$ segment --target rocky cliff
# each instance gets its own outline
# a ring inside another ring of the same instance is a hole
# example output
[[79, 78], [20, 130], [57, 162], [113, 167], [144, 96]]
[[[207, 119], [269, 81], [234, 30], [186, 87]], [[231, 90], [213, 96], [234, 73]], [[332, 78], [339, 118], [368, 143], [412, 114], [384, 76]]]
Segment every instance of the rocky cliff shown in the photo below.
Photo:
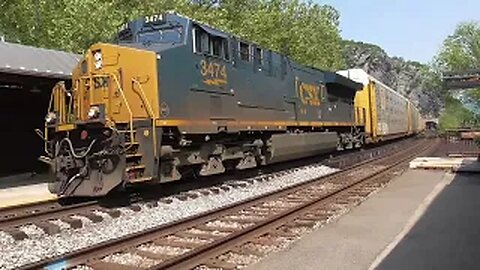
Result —
[[381, 48], [375, 45], [360, 42], [348, 41], [344, 41], [343, 48], [343, 53], [348, 68], [361, 68], [371, 75], [390, 87], [404, 95], [414, 102], [426, 118], [437, 118], [443, 106], [443, 99], [439, 90], [427, 83], [428, 79], [425, 71], [427, 67], [422, 64], [417, 62], [407, 61], [401, 58], [388, 56], [386, 52]]

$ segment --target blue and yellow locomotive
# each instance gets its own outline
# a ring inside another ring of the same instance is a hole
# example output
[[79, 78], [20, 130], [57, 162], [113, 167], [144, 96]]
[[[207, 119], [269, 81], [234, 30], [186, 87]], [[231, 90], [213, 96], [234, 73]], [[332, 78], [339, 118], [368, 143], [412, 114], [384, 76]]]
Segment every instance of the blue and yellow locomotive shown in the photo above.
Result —
[[285, 56], [174, 13], [168, 13], [143, 18], [127, 23], [118, 34], [118, 44], [96, 44], [90, 47], [73, 72], [72, 89], [67, 91], [60, 83], [53, 91], [51, 106], [46, 119], [46, 149], [49, 155], [43, 159], [50, 163], [57, 179], [50, 185], [51, 191], [61, 196], [102, 196], [116, 187], [138, 183], [160, 183], [178, 180], [188, 175], [208, 176], [234, 169], [241, 170], [282, 161], [310, 156], [341, 149], [359, 147], [365, 142], [365, 116], [365, 109], [354, 107], [355, 93], [364, 86], [338, 74], [300, 65]]

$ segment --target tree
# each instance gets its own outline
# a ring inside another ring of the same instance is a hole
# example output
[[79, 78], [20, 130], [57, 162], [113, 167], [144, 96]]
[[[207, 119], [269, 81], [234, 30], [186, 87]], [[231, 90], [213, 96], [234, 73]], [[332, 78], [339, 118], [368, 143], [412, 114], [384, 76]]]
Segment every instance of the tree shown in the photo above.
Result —
[[213, 26], [270, 49], [283, 53], [301, 63], [324, 69], [337, 69], [344, 66], [340, 43], [339, 24], [339, 14], [334, 8], [297, 0], [107, 0], [103, 1], [89, 0], [3, 0], [0, 4], [0, 8], [6, 16], [0, 17], [0, 28], [8, 40], [34, 46], [57, 49], [81, 53], [93, 43], [111, 41], [119, 26], [125, 22], [146, 15], [172, 10]]
[[[464, 22], [459, 24], [453, 34], [447, 37], [439, 53], [436, 57], [434, 63], [438, 71], [461, 71], [480, 68], [480, 22]], [[445, 92], [446, 98], [446, 108], [441, 117], [441, 126], [451, 128], [473, 123], [477, 117], [474, 112], [466, 109], [464, 105], [459, 102], [454, 102], [449, 94]], [[480, 105], [480, 89], [475, 89], [468, 92], [469, 99]]]
[[453, 35], [449, 36], [444, 42], [439, 54], [437, 57], [438, 64], [445, 69], [453, 71], [459, 71], [469, 69], [480, 68], [480, 22], [465, 22], [458, 25]]

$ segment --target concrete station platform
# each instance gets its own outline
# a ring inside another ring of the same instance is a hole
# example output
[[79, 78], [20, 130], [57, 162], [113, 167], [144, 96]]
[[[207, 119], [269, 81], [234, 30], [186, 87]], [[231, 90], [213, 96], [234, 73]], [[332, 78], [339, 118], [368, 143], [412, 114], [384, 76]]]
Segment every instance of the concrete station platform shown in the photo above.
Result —
[[3, 208], [18, 205], [28, 204], [43, 201], [55, 200], [58, 196], [51, 194], [48, 190], [48, 183], [39, 183], [41, 184], [36, 184], [20, 186], [16, 187], [6, 187], [0, 188], [0, 208]]
[[313, 270], [324, 269], [423, 269], [480, 269], [480, 174], [457, 174], [440, 170], [410, 170], [395, 179], [382, 190], [334, 222], [307, 235], [296, 242], [287, 250], [272, 254], [256, 264], [252, 265], [247, 269], [309, 269]]
[[455, 172], [480, 173], [480, 163], [477, 158], [469, 157], [471, 158], [447, 157], [449, 158], [441, 157], [421, 157], [417, 158], [410, 162], [410, 168], [417, 169], [444, 169], [451, 170]]

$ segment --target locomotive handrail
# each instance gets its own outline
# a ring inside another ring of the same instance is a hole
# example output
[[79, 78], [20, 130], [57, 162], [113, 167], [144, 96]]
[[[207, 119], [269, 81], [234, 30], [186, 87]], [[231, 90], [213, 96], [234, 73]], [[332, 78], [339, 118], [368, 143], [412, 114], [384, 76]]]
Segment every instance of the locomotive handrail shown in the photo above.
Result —
[[156, 129], [155, 125], [157, 117], [156, 117], [155, 113], [152, 108], [150, 103], [146, 97], [145, 93], [142, 86], [140, 82], [134, 78], [132, 78], [132, 82], [136, 83], [139, 87], [140, 91], [140, 95], [143, 101], [146, 106], [148, 113], [151, 117], [152, 121], [152, 129], [153, 143], [153, 147], [154, 157], [158, 156], [157, 155], [157, 150], [156, 139], [157, 141], [156, 133]]
[[[53, 88], [51, 92], [47, 114], [52, 112], [52, 106], [53, 108], [53, 112], [57, 114], [58, 119], [56, 124], [62, 125], [67, 123], [67, 118], [65, 114], [66, 110], [65, 105], [65, 96], [66, 90], [64, 86], [64, 82], [58, 82]], [[48, 148], [48, 124], [45, 120], [44, 126], [44, 130], [43, 135], [40, 130], [36, 129], [35, 131], [39, 136], [43, 138], [44, 142], [44, 150], [46, 154], [50, 155]], [[68, 112], [70, 114], [70, 107]]]
[[[129, 113], [129, 121], [130, 137], [130, 141], [132, 144], [135, 140], [134, 139], [133, 118], [133, 113], [131, 109], [127, 99], [121, 86], [116, 75], [112, 73], [108, 73], [114, 80], [120, 93], [121, 93], [122, 98], [125, 103], [127, 109]], [[109, 97], [110, 95], [110, 90], [109, 92]], [[109, 99], [110, 101], [110, 96]]]
[[[122, 99], [125, 104], [126, 107], [129, 114], [129, 125], [130, 141], [133, 143], [135, 140], [133, 125], [133, 113], [126, 97], [122, 87], [121, 86], [116, 75], [113, 73], [107, 73], [103, 74], [93, 74], [89, 76], [85, 76], [80, 79], [93, 78], [99, 78], [104, 77], [109, 78], [113, 78], [118, 89], [121, 95]], [[108, 95], [108, 100], [110, 101], [112, 96], [111, 93], [111, 87], [109, 84]], [[111, 109], [109, 105], [109, 107], [109, 112]], [[91, 82], [93, 80], [90, 80], [90, 84]]]
[[68, 117], [72, 115], [72, 112], [74, 104], [74, 95], [76, 95], [78, 91], [78, 81], [75, 81], [75, 83], [73, 89], [72, 89], [70, 98], [68, 107], [67, 122], [70, 122], [68, 118]]
[[[44, 150], [47, 155], [51, 155], [50, 154], [48, 151], [48, 124], [45, 120], [44, 125], [44, 131], [43, 135], [44, 141]], [[47, 114], [53, 111], [51, 109], [54, 97], [54, 92], [55, 87], [54, 87], [51, 92], [50, 100], [49, 101], [49, 105], [48, 109]], [[40, 133], [38, 132], [36, 133], [40, 135]]]

